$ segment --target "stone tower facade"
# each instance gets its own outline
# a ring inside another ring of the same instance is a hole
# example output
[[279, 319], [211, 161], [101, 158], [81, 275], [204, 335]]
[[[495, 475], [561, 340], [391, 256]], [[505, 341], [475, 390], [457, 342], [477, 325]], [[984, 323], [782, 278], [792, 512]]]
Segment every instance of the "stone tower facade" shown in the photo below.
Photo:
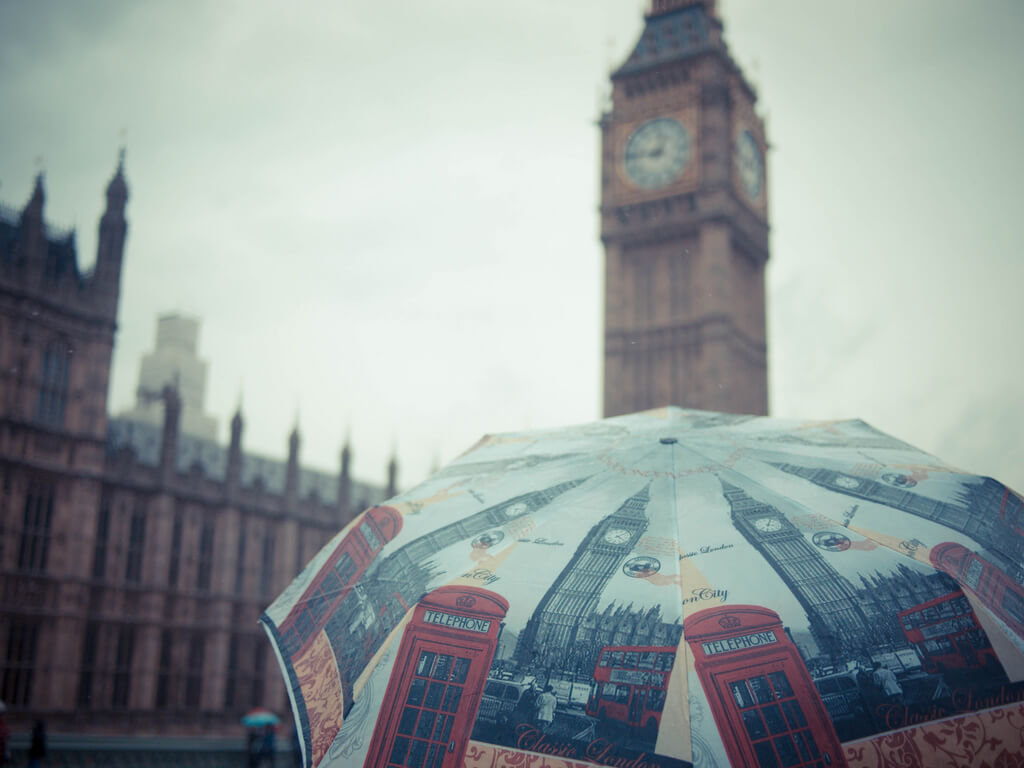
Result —
[[[96, 261], [91, 273], [79, 270], [74, 231], [59, 231], [44, 220], [45, 191], [42, 175], [37, 176], [31, 198], [20, 213], [0, 209], [0, 489], [0, 696], [13, 711], [33, 705], [45, 712], [66, 690], [64, 661], [80, 654], [81, 629], [89, 607], [87, 574], [91, 552], [85, 532], [95, 527], [101, 495], [107, 433], [107, 395], [116, 324], [123, 251], [126, 233], [125, 209], [128, 192], [120, 163], [106, 190], [106, 208], [100, 221]], [[51, 661], [36, 666], [35, 659]]]
[[767, 413], [767, 384], [764, 268], [769, 256], [765, 127], [755, 110], [756, 94], [728, 52], [713, 0], [653, 0], [641, 38], [625, 62], [612, 75], [611, 109], [602, 116], [601, 235], [605, 250], [604, 411], [605, 417], [672, 404], [717, 411], [758, 414]]
[[140, 365], [135, 408], [118, 415], [121, 419], [159, 426], [163, 423], [163, 407], [159, 395], [168, 384], [175, 388], [182, 401], [181, 433], [212, 441], [217, 441], [218, 424], [216, 418], [205, 412], [205, 405], [208, 365], [198, 354], [199, 318], [169, 312], [158, 317], [154, 350], [143, 357]]

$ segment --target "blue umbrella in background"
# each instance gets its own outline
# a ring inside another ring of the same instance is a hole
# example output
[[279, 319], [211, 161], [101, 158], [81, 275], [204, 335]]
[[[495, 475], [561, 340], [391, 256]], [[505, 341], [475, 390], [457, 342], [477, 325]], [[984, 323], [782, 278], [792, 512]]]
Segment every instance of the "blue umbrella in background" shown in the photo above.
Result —
[[246, 726], [252, 728], [257, 728], [269, 725], [275, 726], [279, 724], [280, 719], [277, 715], [270, 711], [262, 708], [258, 708], [250, 711], [243, 716], [241, 722]]

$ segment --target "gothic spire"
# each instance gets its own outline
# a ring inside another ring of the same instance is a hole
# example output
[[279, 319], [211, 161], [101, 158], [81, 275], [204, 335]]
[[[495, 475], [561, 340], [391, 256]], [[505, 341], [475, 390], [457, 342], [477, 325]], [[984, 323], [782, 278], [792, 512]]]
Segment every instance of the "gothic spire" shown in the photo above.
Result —
[[626, 518], [646, 519], [646, 509], [650, 501], [650, 488], [651, 484], [649, 481], [643, 488], [623, 503], [616, 512], [613, 517], [621, 519]]
[[389, 499], [397, 495], [397, 474], [398, 470], [397, 453], [397, 448], [394, 448], [388, 465], [387, 472], [387, 489], [386, 494]]
[[118, 164], [114, 175], [108, 184], [106, 192], [108, 211], [117, 211], [123, 214], [128, 195], [128, 190], [124, 174], [124, 170], [125, 148], [122, 146], [119, 151]]

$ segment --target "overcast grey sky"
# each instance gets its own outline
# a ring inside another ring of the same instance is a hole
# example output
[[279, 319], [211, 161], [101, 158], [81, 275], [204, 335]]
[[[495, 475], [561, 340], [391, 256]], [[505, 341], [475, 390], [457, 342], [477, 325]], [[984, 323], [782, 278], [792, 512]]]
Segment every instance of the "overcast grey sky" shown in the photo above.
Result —
[[[334, 471], [345, 432], [351, 430], [357, 476], [378, 482], [396, 445], [406, 487], [489, 432], [581, 422], [600, 417], [602, 251], [598, 239], [598, 128], [610, 69], [624, 60], [640, 31], [644, 3], [633, 0], [423, 0], [401, 4], [350, 0], [338, 3], [171, 0], [152, 2], [0, 0], [0, 201], [22, 207], [38, 166], [45, 170], [48, 221], [77, 228], [80, 264], [92, 265], [103, 191], [123, 142], [127, 147], [129, 235], [110, 403], [114, 413], [132, 405], [140, 356], [152, 347], [157, 313], [178, 309], [201, 317], [200, 352], [209, 362], [208, 409], [225, 425], [242, 395], [247, 449], [281, 457], [298, 412], [303, 463]], [[758, 88], [770, 138], [769, 376], [773, 415], [813, 418], [859, 417], [962, 468], [994, 476], [1024, 491], [1021, 437], [1024, 432], [1020, 228], [1024, 159], [1019, 140], [1024, 109], [1024, 5], [1013, 0], [728, 1], [720, 4], [732, 53]]]

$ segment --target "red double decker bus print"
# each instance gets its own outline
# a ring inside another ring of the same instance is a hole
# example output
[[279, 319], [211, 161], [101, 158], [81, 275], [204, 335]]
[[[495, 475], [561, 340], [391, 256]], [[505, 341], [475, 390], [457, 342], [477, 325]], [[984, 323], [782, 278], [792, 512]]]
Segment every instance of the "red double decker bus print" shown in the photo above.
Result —
[[607, 646], [602, 649], [593, 673], [593, 681], [586, 709], [587, 715], [608, 722], [615, 722], [644, 730], [646, 741], [655, 741], [665, 702], [668, 680], [675, 661], [676, 646]]
[[1001, 569], [960, 544], [945, 541], [931, 549], [930, 560], [935, 567], [949, 574], [963, 587], [973, 594], [994, 614], [1009, 626], [1019, 637], [1024, 638], [1024, 587], [1016, 583]]
[[915, 648], [921, 657], [925, 671], [932, 673], [958, 669], [980, 668], [997, 662], [994, 650], [964, 594], [960, 590], [931, 600], [898, 613], [898, 618], [906, 638]]
[[330, 616], [342, 602], [384, 546], [396, 536], [403, 526], [401, 516], [393, 507], [380, 506], [369, 509], [352, 527], [324, 564], [279, 628], [282, 645], [288, 656], [304, 653], [313, 638], [322, 630]]

